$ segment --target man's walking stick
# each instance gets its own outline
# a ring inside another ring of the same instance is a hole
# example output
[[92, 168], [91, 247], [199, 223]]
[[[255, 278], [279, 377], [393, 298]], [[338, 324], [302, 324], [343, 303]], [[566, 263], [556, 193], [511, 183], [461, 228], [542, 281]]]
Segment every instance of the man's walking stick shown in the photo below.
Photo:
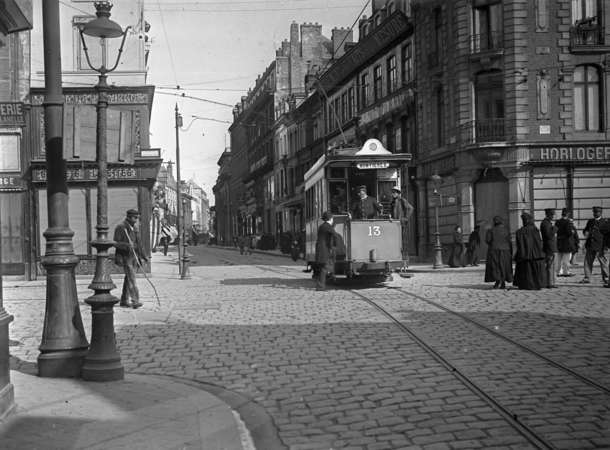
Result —
[[154, 285], [151, 281], [146, 274], [146, 273], [140, 262], [140, 260], [138, 256], [135, 251], [135, 249], [132, 241], [126, 229], [124, 229], [124, 231], [130, 244], [130, 248], [134, 256], [138, 266], [142, 272], [144, 276], [149, 283], [153, 289], [157, 300], [158, 306], [161, 307], [160, 299], [158, 295], [157, 291]]

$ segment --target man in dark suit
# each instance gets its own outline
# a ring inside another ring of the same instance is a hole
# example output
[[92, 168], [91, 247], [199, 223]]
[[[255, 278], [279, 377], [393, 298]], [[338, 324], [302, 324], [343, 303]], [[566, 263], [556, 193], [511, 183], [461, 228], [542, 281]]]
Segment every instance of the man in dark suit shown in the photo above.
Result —
[[583, 232], [586, 239], [585, 244], [584, 278], [580, 283], [589, 283], [593, 268], [593, 264], [596, 258], [600, 265], [603, 281], [607, 287], [610, 283], [608, 261], [604, 253], [605, 248], [604, 235], [601, 231], [605, 224], [602, 215], [602, 208], [599, 206], [593, 206], [593, 218], [588, 220]]
[[553, 222], [555, 214], [555, 209], [551, 208], [547, 208], [545, 211], [545, 218], [541, 221], [540, 230], [545, 258], [546, 278], [548, 283], [547, 288], [556, 288], [556, 254], [558, 250], [557, 245], [557, 229]]
[[359, 186], [358, 191], [359, 200], [356, 201], [354, 206], [352, 210], [352, 217], [355, 219], [372, 219], [376, 217], [382, 210], [382, 208], [374, 198], [368, 196], [367, 193], [366, 186], [362, 185], [363, 186]]
[[316, 284], [316, 290], [321, 291], [326, 290], [326, 278], [328, 274], [334, 272], [334, 267], [335, 251], [337, 243], [336, 237], [336, 233], [333, 227], [333, 214], [329, 211], [325, 211], [321, 218], [323, 222], [318, 229], [315, 253], [315, 258], [318, 268], [318, 276]]
[[140, 241], [139, 233], [136, 227], [140, 214], [136, 209], [128, 209], [125, 220], [117, 225], [114, 232], [115, 249], [115, 260], [116, 264], [123, 268], [125, 275], [120, 303], [121, 307], [132, 307], [136, 309], [142, 306], [139, 300], [139, 292], [136, 283], [136, 279], [137, 265], [139, 265], [141, 260], [148, 261], [143, 252]]
[[413, 213], [414, 207], [409, 203], [407, 199], [401, 196], [401, 191], [399, 187], [392, 187], [392, 198], [390, 210], [391, 218], [400, 220], [401, 224], [401, 238], [402, 244], [401, 251], [403, 260], [408, 263], [408, 252], [407, 248], [408, 234], [408, 221]]

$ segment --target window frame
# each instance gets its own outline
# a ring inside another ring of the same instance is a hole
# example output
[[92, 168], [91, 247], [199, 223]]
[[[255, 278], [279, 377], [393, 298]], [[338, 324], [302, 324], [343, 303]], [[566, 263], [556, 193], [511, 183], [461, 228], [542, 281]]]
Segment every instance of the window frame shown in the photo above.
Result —
[[[577, 128], [576, 120], [574, 123], [574, 130], [580, 132], [598, 132], [602, 131], [604, 122], [603, 99], [603, 87], [601, 75], [602, 72], [598, 66], [591, 64], [583, 64], [575, 67], [574, 74], [578, 69], [583, 69], [583, 81], [575, 81], [575, 77], [573, 74], [573, 83], [574, 113], [576, 113], [576, 88], [582, 85], [583, 89], [584, 128]], [[595, 105], [597, 109], [597, 128], [591, 128], [591, 120], [589, 108], [590, 105]], [[589, 87], [593, 85], [597, 87], [597, 102], [590, 103], [589, 99]], [[589, 80], [590, 69], [597, 75], [597, 81], [593, 82]]]
[[387, 92], [389, 94], [396, 90], [397, 86], [397, 74], [396, 55], [392, 54], [386, 60]]
[[373, 95], [374, 101], [380, 100], [383, 96], [383, 78], [381, 64], [379, 64], [373, 67]]

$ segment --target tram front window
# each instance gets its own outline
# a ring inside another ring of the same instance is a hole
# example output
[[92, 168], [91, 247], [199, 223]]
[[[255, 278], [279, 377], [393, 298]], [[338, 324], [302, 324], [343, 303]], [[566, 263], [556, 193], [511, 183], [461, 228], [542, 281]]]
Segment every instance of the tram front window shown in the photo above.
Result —
[[330, 182], [329, 185], [331, 196], [330, 200], [331, 212], [338, 214], [346, 214], [348, 210], [347, 207], [347, 194], [346, 183], [343, 181], [339, 182]]

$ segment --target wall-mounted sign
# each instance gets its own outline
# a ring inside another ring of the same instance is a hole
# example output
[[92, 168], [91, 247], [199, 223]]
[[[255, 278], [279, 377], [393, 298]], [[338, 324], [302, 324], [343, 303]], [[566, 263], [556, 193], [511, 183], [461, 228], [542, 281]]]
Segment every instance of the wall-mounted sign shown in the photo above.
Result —
[[603, 144], [591, 145], [576, 144], [550, 145], [545, 145], [532, 148], [530, 156], [531, 160], [542, 161], [610, 161], [610, 143], [604, 142]]
[[[66, 179], [69, 181], [96, 181], [97, 179], [98, 169], [93, 167], [89, 168], [77, 167], [79, 168], [68, 168], [66, 171]], [[140, 178], [139, 169], [132, 167], [128, 167], [124, 168], [107, 168], [108, 180], [134, 180]], [[47, 181], [47, 171], [44, 167], [40, 169], [34, 169], [32, 172], [32, 180], [35, 182], [42, 182]]]
[[371, 169], [385, 169], [389, 167], [389, 162], [385, 161], [371, 161], [367, 162], [361, 162], [356, 164], [357, 168], [362, 170]]
[[[111, 92], [107, 94], [108, 104], [148, 104], [150, 98], [148, 93], [140, 92]], [[93, 92], [91, 93], [64, 94], [64, 103], [68, 105], [96, 105], [98, 100], [98, 94]], [[44, 94], [33, 94], [31, 97], [31, 101], [32, 105], [42, 105], [44, 100]]]
[[25, 125], [25, 121], [23, 107], [23, 103], [9, 102], [0, 102], [0, 125], [16, 126], [20, 126]]
[[26, 187], [20, 175], [16, 175], [0, 174], [0, 191], [13, 190], [20, 190]]

